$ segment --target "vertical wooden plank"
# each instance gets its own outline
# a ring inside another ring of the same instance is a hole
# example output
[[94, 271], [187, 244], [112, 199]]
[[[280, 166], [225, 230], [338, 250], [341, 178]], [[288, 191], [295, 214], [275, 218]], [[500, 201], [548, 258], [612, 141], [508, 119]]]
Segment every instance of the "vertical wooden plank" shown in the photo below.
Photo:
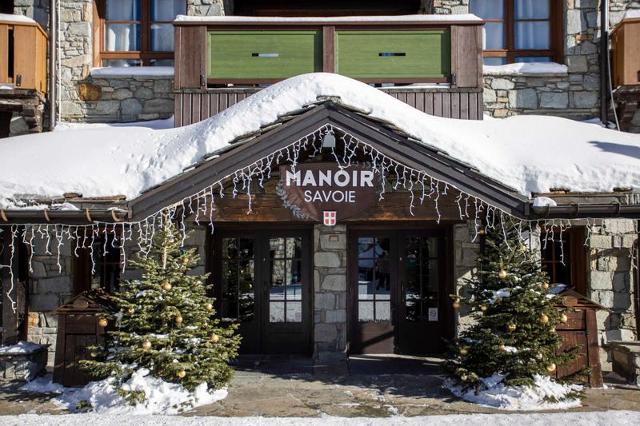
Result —
[[8, 70], [8, 61], [9, 59], [8, 54], [9, 50], [8, 43], [8, 24], [0, 24], [0, 83], [9, 83]]
[[482, 49], [478, 47], [481, 42], [477, 37], [481, 37], [480, 26], [463, 26], [455, 25], [451, 27], [452, 39], [452, 73], [456, 75], [455, 87], [479, 87], [482, 75], [481, 61]]
[[477, 119], [477, 94], [475, 93], [469, 93], [469, 118], [472, 119]]
[[443, 112], [442, 107], [442, 93], [440, 92], [436, 92], [432, 95], [434, 96], [434, 101], [433, 114], [437, 116], [442, 117]]
[[461, 94], [460, 99], [460, 117], [458, 117], [464, 119], [468, 119], [470, 118], [469, 113], [469, 92], [465, 92]]
[[415, 95], [415, 107], [420, 110], [420, 111], [425, 112], [425, 96], [424, 92], [417, 92]]
[[453, 92], [450, 94], [451, 98], [450, 112], [451, 111], [450, 117], [456, 119], [460, 118], [460, 93], [456, 92]]
[[211, 116], [212, 116], [216, 115], [219, 111], [218, 110], [218, 103], [217, 99], [218, 95], [217, 93], [210, 93], [209, 96], [209, 111]]
[[477, 109], [477, 117], [474, 119], [480, 120], [484, 119], [483, 118], [484, 108], [483, 95], [482, 93], [476, 93]]
[[443, 92], [442, 95], [442, 116], [446, 118], [451, 118], [451, 92]]
[[323, 39], [323, 44], [322, 48], [323, 54], [323, 72], [334, 73], [335, 71], [335, 26], [324, 26], [322, 35]]
[[414, 92], [408, 92], [407, 95], [407, 103], [412, 106], [412, 107], [417, 108], [416, 97], [416, 93]]
[[201, 97], [201, 113], [202, 119], [205, 119], [210, 117], [209, 100], [209, 94], [207, 93], [203, 93]]
[[174, 127], [181, 127], [182, 125], [182, 115], [181, 102], [183, 94], [181, 93], [176, 93], [174, 97]]
[[194, 93], [190, 96], [192, 96], [191, 103], [191, 113], [192, 117], [191, 121], [192, 123], [201, 121], [200, 108], [200, 98], [201, 94], [199, 93]]
[[206, 66], [207, 48], [207, 35], [206, 26], [192, 26], [176, 27], [175, 64], [175, 74], [174, 78], [176, 88], [203, 88], [206, 84], [202, 84], [207, 74]]
[[228, 94], [226, 93], [221, 93], [219, 97], [219, 112], [221, 112], [228, 108]]
[[591, 370], [590, 381], [590, 385], [596, 387], [601, 387], [603, 382], [602, 373], [599, 356], [598, 331], [595, 309], [586, 309], [586, 329], [587, 337], [588, 363]]
[[434, 96], [433, 92], [427, 92], [425, 95], [425, 111], [427, 114], [434, 115]]
[[183, 112], [185, 124], [188, 125], [193, 123], [193, 119], [191, 110], [192, 100], [192, 94], [190, 93], [185, 93], [185, 96], [183, 104]]
[[14, 82], [18, 82], [18, 75], [22, 76], [20, 87], [28, 89], [35, 89], [35, 76], [34, 41], [36, 27], [32, 27], [20, 25], [14, 26]]

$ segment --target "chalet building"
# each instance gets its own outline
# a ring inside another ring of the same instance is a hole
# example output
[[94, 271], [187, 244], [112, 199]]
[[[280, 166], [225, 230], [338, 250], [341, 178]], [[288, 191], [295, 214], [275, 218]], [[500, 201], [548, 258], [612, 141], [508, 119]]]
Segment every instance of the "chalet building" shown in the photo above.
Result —
[[[193, 273], [209, 273], [219, 315], [240, 322], [243, 354], [307, 355], [319, 366], [341, 363], [351, 354], [442, 354], [446, 344], [471, 318], [452, 302], [472, 275], [485, 228], [507, 216], [520, 223], [552, 282], [566, 285], [565, 301], [577, 309], [559, 332], [582, 351], [580, 359], [557, 374], [569, 374], [588, 366], [597, 374], [614, 369], [616, 349], [639, 339], [638, 229], [640, 194], [622, 183], [597, 191], [584, 191], [554, 182], [538, 192], [518, 187], [470, 161], [462, 150], [450, 151], [418, 121], [431, 118], [404, 105], [435, 116], [478, 121], [488, 114], [498, 118], [524, 114], [551, 115], [579, 120], [611, 114], [600, 53], [601, 15], [607, 16], [611, 27], [625, 21], [613, 35], [623, 48], [633, 44], [638, 1], [612, 0], [602, 12], [598, 1], [482, 0], [384, 1], [118, 0], [13, 0], [13, 13], [34, 18], [34, 23], [1, 15], [0, 23], [15, 40], [20, 24], [56, 40], [47, 88], [23, 94], [44, 98], [33, 116], [48, 121], [125, 122], [175, 117], [170, 141], [188, 140], [165, 157], [193, 149], [194, 161], [162, 173], [162, 178], [123, 195], [94, 187], [93, 193], [78, 193], [83, 175], [56, 194], [38, 192], [47, 185], [38, 183], [19, 193], [0, 193], [0, 208], [0, 266], [2, 285], [2, 342], [24, 339], [49, 344], [50, 365], [60, 339], [56, 309], [89, 289], [117, 291], [120, 280], [139, 276], [125, 261], [143, 250], [153, 227], [166, 220], [191, 232], [184, 245], [197, 248], [202, 261]], [[638, 80], [619, 69], [619, 119], [629, 131], [640, 128], [640, 117], [635, 112]], [[102, 176], [98, 166], [90, 180], [114, 188], [137, 173], [152, 177], [154, 172], [123, 167]], [[64, 339], [76, 339], [72, 360], [85, 356], [84, 347], [102, 330], [65, 330]], [[637, 57], [616, 52], [622, 70], [638, 68]], [[589, 141], [601, 148], [601, 156], [616, 149], [609, 141]], [[13, 85], [1, 92], [16, 97], [18, 72], [12, 67]], [[97, 148], [82, 160], [100, 162], [105, 152]], [[638, 159], [632, 145], [627, 145], [619, 154]], [[29, 170], [44, 180], [56, 178], [35, 168]], [[7, 101], [16, 117], [26, 108]], [[60, 171], [77, 165], [60, 163], [50, 166]], [[13, 161], [28, 166], [24, 152]], [[154, 156], [155, 148], [137, 156]]]

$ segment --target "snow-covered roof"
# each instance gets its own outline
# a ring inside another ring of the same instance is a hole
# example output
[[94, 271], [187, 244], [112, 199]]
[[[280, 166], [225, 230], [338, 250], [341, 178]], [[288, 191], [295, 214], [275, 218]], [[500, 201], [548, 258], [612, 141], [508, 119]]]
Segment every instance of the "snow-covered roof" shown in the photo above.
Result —
[[28, 17], [23, 15], [5, 14], [0, 13], [0, 22], [21, 23], [34, 24], [37, 22], [31, 18]]
[[228, 148], [235, 139], [277, 121], [279, 117], [316, 101], [323, 96], [340, 98], [341, 103], [366, 112], [371, 116], [391, 123], [416, 139], [476, 168], [483, 174], [514, 188], [527, 197], [532, 192], [547, 192], [554, 187], [567, 187], [574, 191], [610, 192], [614, 187], [640, 187], [640, 136], [606, 129], [600, 126], [556, 117], [532, 116], [518, 116], [505, 119], [486, 118], [482, 121], [448, 119], [428, 115], [368, 85], [337, 74], [316, 73], [297, 76], [270, 86], [217, 115], [196, 124], [174, 129], [152, 129], [141, 125], [75, 128], [48, 133], [21, 136], [0, 140], [0, 207], [11, 205], [8, 199], [23, 194], [37, 194], [43, 196], [58, 196], [66, 192], [77, 192], [89, 197], [125, 194], [129, 200], [179, 174], [206, 155]]
[[413, 14], [411, 15], [379, 16], [355, 16], [333, 17], [268, 17], [246, 16], [204, 16], [178, 15], [174, 22], [196, 22], [219, 23], [240, 23], [244, 22], [259, 23], [288, 23], [311, 22], [345, 23], [358, 22], [396, 22], [400, 23], [405, 22], [476, 22], [480, 23], [484, 20], [472, 14], [453, 14], [449, 15], [439, 14]]

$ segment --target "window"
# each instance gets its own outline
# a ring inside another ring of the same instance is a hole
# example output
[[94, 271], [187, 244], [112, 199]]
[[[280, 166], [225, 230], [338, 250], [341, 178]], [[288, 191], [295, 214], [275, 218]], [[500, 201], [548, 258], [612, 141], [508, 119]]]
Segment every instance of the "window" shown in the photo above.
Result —
[[561, 30], [562, 2], [558, 0], [470, 0], [470, 12], [485, 20], [484, 51], [484, 61], [486, 65], [499, 65], [517, 62], [561, 62], [562, 35]]
[[586, 294], [586, 250], [584, 244], [584, 229], [578, 227], [562, 231], [562, 238], [560, 238], [560, 229], [556, 228], [551, 232], [542, 231], [541, 240], [541, 256], [542, 270], [548, 273], [551, 284], [559, 283], [567, 285], [570, 288], [582, 294]]
[[96, 0], [99, 18], [96, 34], [98, 34], [100, 56], [98, 65], [109, 66], [173, 65], [174, 33], [172, 22], [177, 14], [185, 14], [186, 0]]
[[108, 292], [118, 291], [119, 286], [121, 266], [121, 252], [117, 242], [114, 241], [114, 235], [109, 232], [104, 232], [94, 239], [92, 248], [78, 249], [73, 279], [74, 279], [74, 293], [78, 294], [84, 291], [100, 288]]

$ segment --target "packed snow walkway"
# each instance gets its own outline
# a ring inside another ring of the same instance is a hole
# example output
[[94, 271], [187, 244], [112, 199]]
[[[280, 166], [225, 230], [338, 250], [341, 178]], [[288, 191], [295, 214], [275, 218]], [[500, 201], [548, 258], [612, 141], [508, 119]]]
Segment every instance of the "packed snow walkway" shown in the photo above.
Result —
[[236, 426], [260, 426], [264, 425], [293, 426], [305, 425], [314, 426], [329, 426], [362, 425], [372, 426], [403, 425], [411, 426], [416, 425], [442, 426], [446, 425], [485, 426], [489, 423], [493, 426], [529, 425], [560, 426], [571, 424], [583, 426], [610, 425], [623, 426], [640, 424], [640, 412], [628, 411], [606, 411], [602, 412], [513, 414], [480, 414], [408, 417], [374, 418], [356, 417], [350, 418], [326, 416], [315, 418], [290, 417], [286, 418], [248, 417], [227, 418], [221, 417], [182, 417], [160, 416], [106, 416], [82, 414], [78, 415], [28, 415], [0, 417], [0, 425], [40, 426], [44, 424], [51, 426], [84, 426], [89, 424], [96, 426], [118, 425], [122, 426], [133, 425], [137, 426], [156, 425], [179, 426], [197, 425]]

